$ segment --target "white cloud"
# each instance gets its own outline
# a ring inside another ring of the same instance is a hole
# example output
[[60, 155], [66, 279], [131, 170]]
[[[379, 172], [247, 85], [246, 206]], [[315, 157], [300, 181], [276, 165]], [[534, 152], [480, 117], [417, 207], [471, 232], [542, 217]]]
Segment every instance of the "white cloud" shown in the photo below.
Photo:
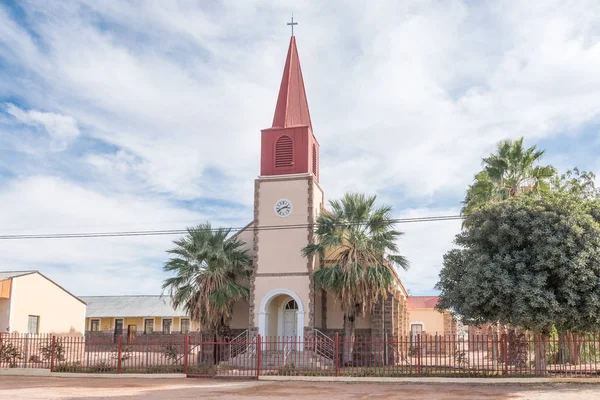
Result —
[[[71, 169], [90, 171], [84, 183], [71, 183], [74, 189], [92, 188], [107, 202], [116, 191], [120, 202], [147, 202], [148, 193], [191, 202], [204, 198], [223, 199], [244, 204], [251, 219], [252, 183], [259, 171], [260, 129], [270, 126], [287, 46], [288, 27], [284, 26], [292, 8], [299, 23], [296, 33], [313, 123], [322, 150], [321, 183], [329, 199], [349, 190], [381, 193], [403, 215], [407, 206], [424, 216], [458, 209], [464, 190], [479, 167], [481, 157], [492, 151], [498, 139], [526, 136], [528, 144], [561, 139], [578, 140], [576, 132], [585, 124], [598, 123], [600, 90], [600, 17], [591, 11], [598, 7], [597, 1], [510, 1], [499, 3], [418, 1], [338, 2], [248, 1], [202, 6], [176, 1], [155, 3], [146, 7], [121, 1], [83, 1], [73, 2], [23, 3], [29, 25], [25, 30], [10, 17], [7, 7], [0, 6], [0, 60], [14, 67], [12, 76], [0, 75], [0, 90], [11, 96], [26, 98], [31, 110], [14, 109], [10, 114], [26, 123], [42, 125], [58, 143], [66, 131], [66, 144], [83, 127], [87, 136], [107, 145], [108, 151], [90, 146], [82, 156], [72, 157]], [[408, 226], [402, 244], [414, 267], [404, 278], [412, 290], [430, 290], [459, 222], [438, 222]], [[576, 157], [560, 147], [546, 153], [544, 162], [600, 170], [594, 157]], [[38, 228], [51, 232], [57, 220], [46, 221], [44, 216], [61, 215], [61, 211], [40, 206]], [[106, 265], [131, 264], [126, 251], [106, 260]], [[13, 210], [17, 198], [1, 203], [4, 209]], [[228, 214], [212, 207], [207, 216]], [[168, 205], [169, 210], [186, 213], [183, 207]], [[17, 178], [21, 184], [32, 179], [29, 175]], [[70, 215], [72, 226], [79, 226], [75, 215]], [[243, 222], [242, 209], [233, 214]], [[50, 252], [47, 259], [61, 256], [56, 252]]]
[[65, 149], [69, 143], [79, 136], [80, 132], [75, 119], [69, 116], [48, 112], [42, 112], [34, 110], [26, 111], [12, 104], [7, 104], [5, 107], [6, 112], [22, 123], [35, 126], [43, 126], [46, 131], [51, 138], [51, 146], [54, 151], [61, 151]]
[[[404, 234], [399, 243], [400, 253], [406, 256], [411, 263], [409, 271], [398, 271], [405, 287], [413, 294], [432, 292], [437, 281], [439, 272], [442, 266], [442, 255], [452, 248], [455, 235], [461, 232], [461, 220], [452, 220], [448, 221], [437, 221], [400, 224], [398, 227]], [[458, 215], [459, 210], [455, 208], [411, 208], [403, 211], [399, 218], [413, 218], [425, 215], [432, 216], [439, 216]]]
[[[158, 199], [101, 193], [83, 188], [63, 180], [45, 176], [36, 176], [8, 185], [0, 195], [0, 203], [3, 209], [10, 208], [10, 212], [0, 213], [1, 234], [45, 233], [102, 232], [133, 230], [179, 229], [207, 220], [213, 220], [218, 224], [218, 215], [208, 212], [198, 213], [175, 208]], [[161, 267], [167, 256], [166, 252], [175, 236], [152, 236], [146, 237], [83, 238], [79, 239], [0, 240], [1, 269], [37, 269], [50, 274], [76, 294], [131, 293], [153, 294], [160, 291], [160, 282], [163, 277]]]

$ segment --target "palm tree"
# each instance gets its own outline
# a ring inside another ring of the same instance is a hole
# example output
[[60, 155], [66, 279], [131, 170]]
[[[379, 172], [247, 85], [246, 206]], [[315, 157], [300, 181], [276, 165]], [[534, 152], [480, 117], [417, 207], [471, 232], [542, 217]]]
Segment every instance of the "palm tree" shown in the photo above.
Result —
[[250, 275], [251, 258], [247, 250], [243, 248], [244, 243], [236, 237], [228, 238], [231, 229], [212, 229], [210, 223], [187, 229], [187, 235], [173, 243], [177, 246], [167, 252], [174, 256], [163, 266], [165, 271], [176, 275], [165, 280], [162, 286], [163, 293], [168, 291], [173, 308], [181, 308], [189, 314], [191, 319], [199, 323], [201, 329], [211, 330], [216, 334], [221, 334], [231, 321], [233, 304], [237, 301], [249, 298], [249, 289], [242, 284]]
[[551, 180], [556, 174], [555, 168], [551, 166], [541, 166], [537, 165], [545, 150], [539, 150], [534, 146], [523, 149], [523, 137], [516, 141], [506, 140], [502, 141], [498, 144], [496, 153], [492, 154], [488, 157], [483, 159], [483, 170], [475, 175], [474, 183], [468, 188], [461, 213], [468, 215], [471, 211], [488, 203], [505, 200], [523, 193], [540, 194], [551, 190]]
[[374, 208], [376, 196], [366, 196], [362, 194], [347, 193], [341, 200], [330, 201], [330, 210], [323, 210], [316, 221], [316, 242], [307, 246], [302, 250], [303, 256], [319, 256], [320, 268], [313, 273], [313, 278], [316, 288], [330, 292], [338, 299], [344, 314], [344, 334], [343, 363], [351, 364], [356, 320], [357, 314], [372, 310], [374, 305], [387, 296], [389, 291], [394, 287], [396, 277], [393, 267], [397, 266], [407, 269], [409, 264], [405, 257], [398, 254], [397, 240], [403, 234], [393, 228], [397, 221], [391, 218], [391, 207], [385, 206]]

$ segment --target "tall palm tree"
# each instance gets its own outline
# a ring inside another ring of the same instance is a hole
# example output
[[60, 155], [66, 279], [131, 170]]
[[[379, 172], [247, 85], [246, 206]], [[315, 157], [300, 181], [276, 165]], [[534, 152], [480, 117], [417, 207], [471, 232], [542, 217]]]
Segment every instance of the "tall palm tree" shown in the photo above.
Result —
[[545, 150], [538, 150], [536, 145], [525, 149], [523, 145], [523, 137], [516, 141], [506, 140], [499, 142], [496, 152], [483, 159], [483, 170], [476, 174], [474, 182], [467, 190], [463, 208], [461, 212], [468, 215], [473, 210], [488, 203], [505, 200], [523, 193], [540, 194], [551, 190], [551, 180], [556, 174], [555, 168], [551, 166], [541, 166], [537, 165]]
[[210, 223], [187, 229], [187, 234], [173, 243], [177, 246], [167, 252], [174, 256], [163, 266], [165, 271], [176, 275], [165, 280], [161, 288], [169, 294], [173, 308], [182, 308], [189, 314], [191, 319], [199, 323], [201, 329], [222, 333], [231, 320], [233, 304], [237, 301], [248, 298], [249, 290], [244, 284], [245, 279], [249, 277], [251, 260], [248, 251], [243, 248], [244, 243], [236, 237], [228, 238], [231, 229], [212, 229]]
[[319, 256], [320, 268], [313, 273], [314, 282], [316, 287], [331, 293], [338, 299], [344, 314], [344, 335], [343, 362], [347, 364], [352, 362], [352, 356], [356, 317], [360, 313], [372, 310], [374, 305], [388, 294], [394, 286], [396, 276], [392, 267], [397, 266], [407, 269], [409, 264], [405, 257], [398, 254], [397, 240], [403, 234], [393, 228], [396, 222], [391, 216], [391, 207], [385, 206], [374, 208], [376, 196], [367, 196], [363, 194], [348, 193], [340, 200], [330, 201], [330, 210], [323, 210], [316, 222], [316, 242], [307, 246], [302, 250], [303, 256]]

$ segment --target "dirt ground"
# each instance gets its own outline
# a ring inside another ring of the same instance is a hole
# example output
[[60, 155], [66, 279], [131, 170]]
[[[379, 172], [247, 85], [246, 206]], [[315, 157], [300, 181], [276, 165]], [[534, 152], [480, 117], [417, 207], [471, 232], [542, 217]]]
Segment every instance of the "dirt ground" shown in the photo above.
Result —
[[427, 399], [554, 399], [567, 400], [576, 399], [600, 399], [600, 385], [592, 384], [530, 384], [526, 385], [498, 384], [392, 384], [289, 382], [238, 381], [226, 380], [186, 379], [154, 379], [64, 378], [16, 377], [2, 376], [0, 380], [0, 399], [26, 399], [30, 400], [47, 399], [125, 399], [142, 398], [150, 400], [155, 399], [217, 399], [222, 400], [237, 399], [315, 399]]

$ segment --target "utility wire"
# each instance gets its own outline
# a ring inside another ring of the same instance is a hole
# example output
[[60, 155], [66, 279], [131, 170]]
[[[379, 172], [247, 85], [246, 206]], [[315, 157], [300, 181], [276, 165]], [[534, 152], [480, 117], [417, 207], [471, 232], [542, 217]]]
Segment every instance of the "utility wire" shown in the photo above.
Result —
[[[39, 234], [16, 234], [0, 235], [0, 240], [50, 239], [89, 238], [118, 237], [151, 236], [172, 235], [178, 235], [187, 233], [188, 229], [174, 229], [170, 230], [154, 230], [132, 231], [98, 232], [76, 233], [61, 233]], [[447, 216], [439, 216], [421, 217], [397, 219], [389, 221], [396, 223], [412, 223], [459, 220], [464, 216], [456, 215], [449, 215]], [[246, 228], [252, 231], [262, 231], [303, 229], [314, 228], [316, 224], [307, 224], [271, 225], [266, 225]], [[230, 227], [228, 228], [214, 228], [210, 230], [214, 232], [223, 229], [229, 230], [233, 232], [243, 231], [245, 227]], [[366, 223], [360, 222], [348, 223], [337, 224], [340, 226], [363, 225]]]

